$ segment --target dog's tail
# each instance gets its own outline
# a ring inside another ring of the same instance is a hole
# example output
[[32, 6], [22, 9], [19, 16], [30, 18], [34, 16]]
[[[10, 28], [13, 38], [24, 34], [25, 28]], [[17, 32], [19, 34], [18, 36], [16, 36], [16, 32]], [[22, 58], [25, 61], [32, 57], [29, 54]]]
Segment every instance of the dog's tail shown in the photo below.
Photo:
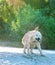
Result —
[[35, 29], [36, 31], [39, 30], [39, 26], [38, 25]]

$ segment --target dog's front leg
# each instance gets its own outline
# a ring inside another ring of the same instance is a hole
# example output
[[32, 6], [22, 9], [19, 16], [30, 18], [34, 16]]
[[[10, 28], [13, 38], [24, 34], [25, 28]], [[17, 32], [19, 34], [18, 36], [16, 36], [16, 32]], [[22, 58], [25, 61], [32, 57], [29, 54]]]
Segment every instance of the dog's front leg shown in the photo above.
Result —
[[32, 50], [33, 50], [31, 47], [30, 52], [30, 53], [34, 54]]
[[40, 55], [43, 55], [41, 48], [41, 47], [40, 43], [37, 43], [37, 47], [40, 52]]

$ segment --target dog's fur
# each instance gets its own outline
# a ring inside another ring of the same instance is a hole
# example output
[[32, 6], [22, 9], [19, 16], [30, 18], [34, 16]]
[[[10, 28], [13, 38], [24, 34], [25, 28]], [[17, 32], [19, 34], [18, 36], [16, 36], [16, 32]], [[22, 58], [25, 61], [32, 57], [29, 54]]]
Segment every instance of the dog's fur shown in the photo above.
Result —
[[39, 27], [36, 27], [35, 29], [26, 33], [22, 39], [22, 43], [24, 46], [24, 53], [26, 53], [26, 48], [28, 53], [30, 52], [33, 53], [32, 50], [33, 48], [37, 47], [40, 52], [41, 56], [42, 55], [41, 44], [42, 38], [42, 34], [38, 31]]

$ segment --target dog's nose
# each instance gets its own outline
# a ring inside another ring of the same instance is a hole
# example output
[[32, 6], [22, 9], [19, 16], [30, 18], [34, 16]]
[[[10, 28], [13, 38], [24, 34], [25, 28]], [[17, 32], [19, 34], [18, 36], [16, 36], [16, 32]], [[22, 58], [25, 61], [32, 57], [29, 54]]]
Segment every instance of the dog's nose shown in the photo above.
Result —
[[38, 38], [38, 42], [40, 39], [41, 38]]
[[40, 41], [40, 38], [34, 38], [38, 41]]

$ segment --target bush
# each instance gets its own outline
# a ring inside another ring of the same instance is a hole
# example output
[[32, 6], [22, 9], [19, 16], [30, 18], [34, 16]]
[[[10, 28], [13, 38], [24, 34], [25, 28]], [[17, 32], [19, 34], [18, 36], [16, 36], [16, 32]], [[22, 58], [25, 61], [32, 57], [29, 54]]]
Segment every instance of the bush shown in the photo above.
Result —
[[[13, 7], [12, 6], [7, 4], [6, 0], [1, 0], [0, 3], [0, 36], [3, 37], [5, 37], [4, 40], [7, 36], [9, 39], [9, 35], [11, 30], [11, 23], [15, 18], [16, 14]], [[2, 33], [2, 36], [1, 35]]]
[[[32, 9], [29, 5], [27, 6], [26, 6], [22, 8], [19, 10], [18, 9], [18, 14], [16, 15], [16, 19], [18, 20], [14, 21], [14, 19], [11, 24], [11, 36], [13, 36], [15, 38], [17, 38], [15, 39], [21, 41], [22, 36], [23, 38], [24, 33], [33, 28], [34, 28], [33, 25], [32, 21], [35, 17], [36, 14], [35, 13], [34, 9]], [[14, 33], [14, 34], [13, 35], [13, 33]]]
[[[42, 46], [43, 48], [50, 49], [55, 49], [54, 45], [55, 46], [54, 42], [55, 44], [55, 33], [54, 35], [55, 31], [54, 28], [55, 30], [55, 19], [51, 16], [45, 15], [42, 11], [42, 9], [38, 9], [36, 10], [32, 9], [29, 5], [27, 6], [26, 6], [20, 9], [18, 12], [17, 17], [16, 15], [17, 21], [13, 21], [11, 27], [11, 37], [12, 35], [14, 39], [20, 41], [20, 43], [23, 36], [27, 31], [32, 30], [37, 26], [41, 27], [40, 28], [40, 30], [43, 36], [43, 41], [42, 44], [43, 42]], [[44, 12], [44, 9], [43, 10]]]
[[[40, 28], [41, 33], [42, 31], [43, 39], [43, 45], [42, 43], [43, 48], [50, 49], [55, 49], [54, 45], [55, 47], [55, 40], [54, 42], [55, 38], [55, 33], [54, 35], [55, 31], [54, 28], [55, 30], [55, 22], [54, 24], [55, 20], [54, 18], [50, 16], [51, 17], [42, 16], [40, 17], [38, 18], [40, 19], [37, 19], [35, 24], [38, 24]], [[37, 21], [38, 21], [38, 22], [37, 23]]]
[[[3, 8], [0, 6], [1, 10], [0, 11], [0, 16], [2, 19], [4, 23], [5, 21], [4, 28], [5, 32], [4, 32], [6, 35], [7, 36], [11, 39], [9, 40], [17, 41], [21, 42], [21, 40], [24, 34], [30, 30], [32, 30], [37, 26], [39, 26], [41, 28], [39, 29], [43, 36], [43, 40], [42, 44], [43, 42], [42, 46], [43, 48], [50, 49], [55, 49], [54, 45], [55, 47], [55, 18], [51, 15], [53, 11], [52, 12], [51, 11], [49, 15], [49, 11], [50, 11], [48, 8], [46, 9], [47, 8], [43, 9], [34, 9], [29, 5], [27, 5], [19, 9], [18, 10], [17, 12], [13, 11], [13, 9], [11, 5], [9, 9], [9, 6], [4, 5]], [[4, 8], [5, 6], [5, 10]], [[8, 6], [8, 10], [7, 8]], [[54, 13], [53, 14], [54, 16]]]

